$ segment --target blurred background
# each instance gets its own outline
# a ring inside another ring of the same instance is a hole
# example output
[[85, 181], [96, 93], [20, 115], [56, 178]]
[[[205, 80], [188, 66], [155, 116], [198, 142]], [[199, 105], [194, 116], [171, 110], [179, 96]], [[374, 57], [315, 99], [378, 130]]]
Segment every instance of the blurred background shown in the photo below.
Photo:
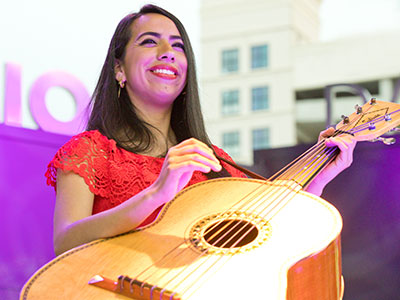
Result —
[[[250, 167], [265, 176], [271, 175], [314, 143], [322, 129], [339, 121], [341, 116], [354, 112], [354, 106], [372, 97], [387, 101], [400, 102], [400, 0], [188, 0], [150, 1], [168, 10], [180, 19], [188, 31], [196, 55], [202, 104], [208, 131], [213, 142], [224, 149], [239, 163]], [[8, 279], [0, 284], [0, 299], [16, 299], [23, 284], [38, 268], [54, 257], [52, 250], [52, 213], [54, 202], [54, 191], [45, 185], [44, 172], [55, 151], [74, 134], [84, 130], [84, 108], [95, 85], [112, 35], [119, 20], [127, 14], [138, 10], [147, 1], [61, 1], [40, 0], [36, 1], [0, 1], [0, 65], [0, 145], [1, 235], [4, 239], [0, 251], [0, 275]], [[343, 241], [343, 271], [346, 281], [345, 299], [398, 299], [400, 258], [400, 230], [399, 145], [387, 146], [380, 143], [364, 143], [357, 146], [354, 165], [338, 177], [324, 192], [323, 197], [338, 208], [344, 218]]]

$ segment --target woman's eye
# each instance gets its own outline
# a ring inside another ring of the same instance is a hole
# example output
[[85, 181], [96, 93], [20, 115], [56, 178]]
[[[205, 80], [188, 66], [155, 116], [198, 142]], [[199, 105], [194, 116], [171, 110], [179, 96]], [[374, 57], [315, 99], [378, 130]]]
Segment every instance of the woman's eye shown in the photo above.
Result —
[[146, 39], [141, 42], [140, 45], [147, 45], [156, 44], [156, 42], [152, 39], [148, 38], [150, 39]]
[[182, 43], [177, 42], [179, 43], [174, 43], [172, 46], [176, 48], [179, 48], [183, 50], [185, 49], [184, 46], [184, 44]]

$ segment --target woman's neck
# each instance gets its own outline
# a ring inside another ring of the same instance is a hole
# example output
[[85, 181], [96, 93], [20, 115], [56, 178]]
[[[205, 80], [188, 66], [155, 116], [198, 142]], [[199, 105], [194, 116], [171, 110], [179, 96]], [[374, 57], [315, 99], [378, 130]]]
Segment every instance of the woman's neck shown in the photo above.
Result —
[[137, 111], [139, 117], [143, 119], [143, 121], [150, 125], [148, 128], [151, 132], [154, 138], [152, 146], [147, 151], [140, 153], [147, 155], [156, 157], [165, 155], [167, 150], [171, 147], [177, 144], [177, 142], [175, 134], [172, 129], [170, 124], [172, 107], [171, 109], [165, 110], [154, 110], [150, 112], [148, 111], [143, 112], [141, 111]]

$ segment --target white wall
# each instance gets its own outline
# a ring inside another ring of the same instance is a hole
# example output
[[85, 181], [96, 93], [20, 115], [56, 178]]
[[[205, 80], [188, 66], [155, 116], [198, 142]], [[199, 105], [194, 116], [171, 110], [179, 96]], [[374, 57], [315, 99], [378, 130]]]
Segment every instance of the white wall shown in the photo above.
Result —
[[399, 57], [400, 49], [400, 30], [376, 34], [366, 34], [328, 42], [321, 42], [310, 45], [299, 45], [295, 50], [294, 84], [296, 89], [301, 89], [319, 87], [334, 83], [345, 82], [349, 83], [372, 80], [379, 78], [395, 77], [400, 75], [400, 61]]

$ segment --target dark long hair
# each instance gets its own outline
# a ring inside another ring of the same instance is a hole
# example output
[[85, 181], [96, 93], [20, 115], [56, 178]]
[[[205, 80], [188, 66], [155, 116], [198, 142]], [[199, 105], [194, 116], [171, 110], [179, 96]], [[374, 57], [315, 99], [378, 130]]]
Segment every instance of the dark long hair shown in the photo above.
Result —
[[193, 137], [203, 142], [211, 147], [211, 142], [206, 132], [202, 115], [198, 90], [194, 53], [187, 33], [182, 23], [173, 15], [167, 11], [155, 5], [145, 5], [136, 13], [129, 14], [120, 21], [113, 35], [101, 73], [90, 103], [91, 112], [87, 126], [87, 130], [98, 130], [110, 139], [114, 139], [118, 146], [135, 153], [144, 152], [152, 147], [154, 137], [150, 130], [151, 125], [145, 122], [138, 116], [125, 88], [121, 90], [120, 97], [118, 98], [119, 85], [115, 78], [114, 68], [117, 62], [124, 59], [126, 46], [131, 38], [131, 26], [134, 21], [144, 14], [155, 13], [165, 16], [174, 22], [183, 40], [184, 50], [187, 60], [187, 81], [182, 93], [174, 100], [171, 116], [171, 125], [178, 142]]

